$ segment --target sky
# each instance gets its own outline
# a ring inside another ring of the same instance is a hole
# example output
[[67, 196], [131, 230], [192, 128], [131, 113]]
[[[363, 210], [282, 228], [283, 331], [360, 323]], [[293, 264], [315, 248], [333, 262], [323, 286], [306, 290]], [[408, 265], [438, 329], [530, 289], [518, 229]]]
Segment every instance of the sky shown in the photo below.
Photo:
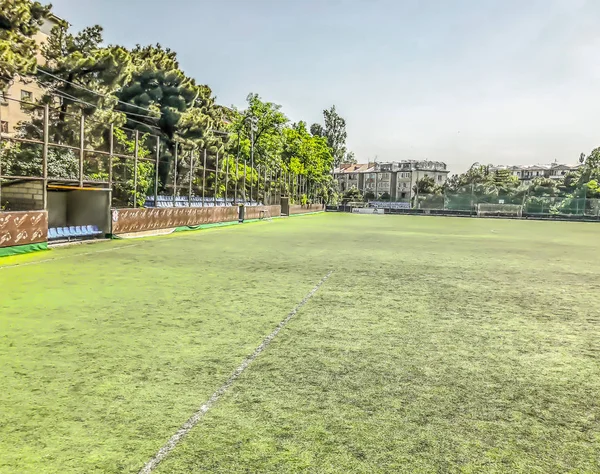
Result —
[[105, 43], [129, 46], [159, 43], [176, 51], [185, 73], [210, 86], [219, 103], [243, 108], [248, 92], [258, 93], [263, 99], [281, 104], [290, 121], [322, 122], [322, 110], [333, 105], [347, 121], [348, 148], [354, 151], [359, 162], [422, 159], [444, 161], [451, 172], [462, 172], [474, 162], [500, 164], [576, 163], [581, 152], [588, 153], [600, 144], [600, 32], [600, 0], [128, 0], [52, 0], [54, 13], [70, 22], [75, 30], [96, 24], [103, 26]]

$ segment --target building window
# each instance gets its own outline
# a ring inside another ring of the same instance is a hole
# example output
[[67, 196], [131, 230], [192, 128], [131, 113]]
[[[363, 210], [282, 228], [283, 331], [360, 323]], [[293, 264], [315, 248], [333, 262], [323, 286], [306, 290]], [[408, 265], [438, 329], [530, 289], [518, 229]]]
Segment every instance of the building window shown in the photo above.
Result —
[[438, 175], [437, 180], [438, 178], [438, 182], [441, 182], [443, 178], [442, 175]]
[[[25, 90], [21, 90], [21, 101], [31, 103], [33, 100], [33, 96], [31, 92]], [[21, 109], [23, 110], [27, 110], [27, 106], [28, 104], [21, 103]]]
[[0, 125], [0, 129], [1, 133], [8, 133], [8, 122], [6, 121], [1, 121]]

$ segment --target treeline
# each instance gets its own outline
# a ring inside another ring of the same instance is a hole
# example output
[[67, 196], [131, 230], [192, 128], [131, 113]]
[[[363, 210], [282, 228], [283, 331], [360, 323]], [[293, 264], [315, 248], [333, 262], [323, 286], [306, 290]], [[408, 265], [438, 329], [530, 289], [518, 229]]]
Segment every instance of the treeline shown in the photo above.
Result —
[[526, 205], [529, 211], [534, 212], [541, 211], [563, 213], [576, 213], [597, 208], [597, 201], [600, 197], [600, 148], [596, 148], [589, 155], [581, 154], [579, 160], [581, 166], [558, 177], [536, 177], [528, 184], [524, 184], [509, 170], [494, 170], [488, 165], [474, 164], [467, 172], [450, 177], [443, 185], [438, 185], [429, 177], [419, 180], [413, 191], [418, 195], [419, 207], [430, 207], [434, 204], [444, 202], [447, 207], [451, 207], [454, 202], [457, 206], [464, 205], [463, 201], [479, 203], [498, 203]]
[[[235, 173], [234, 158], [241, 164], [232, 180], [239, 179], [242, 173], [251, 181], [258, 180], [256, 168], [275, 170], [281, 175], [292, 174], [308, 183], [313, 197], [328, 200], [336, 189], [330, 173], [333, 166], [354, 158], [346, 149], [346, 125], [333, 106], [323, 112], [323, 124], [292, 123], [277, 104], [264, 100], [256, 93], [248, 94], [245, 110], [217, 105], [211, 88], [186, 75], [180, 66], [176, 52], [157, 44], [130, 49], [117, 45], [104, 45], [101, 26], [92, 26], [74, 33], [63, 20], [52, 29], [49, 39], [41, 48], [42, 61], [36, 61], [37, 48], [33, 39], [45, 19], [51, 15], [51, 7], [27, 0], [0, 0], [0, 90], [5, 90], [15, 76], [30, 78], [38, 83], [44, 92], [35, 102], [52, 105], [49, 133], [51, 142], [72, 145], [78, 142], [81, 114], [85, 116], [86, 148], [104, 149], [108, 141], [107, 125], [112, 124], [116, 132], [115, 146], [125, 152], [132, 150], [132, 137], [123, 130], [136, 130], [145, 138], [139, 153], [149, 155], [153, 137], [160, 137], [159, 186], [166, 191], [176, 151], [183, 157], [189, 150], [208, 151], [207, 168], [215, 169], [217, 152], [221, 169], [230, 161], [229, 172]], [[35, 172], [36, 160], [24, 159], [24, 155], [33, 153], [30, 147], [12, 147], [3, 159], [8, 163], [8, 169], [17, 174]], [[60, 176], [74, 174], [76, 161], [71, 151], [52, 153], [49, 164]], [[32, 113], [31, 121], [20, 125], [19, 133], [32, 137], [41, 136], [43, 127], [39, 115]], [[150, 187], [152, 183], [152, 169], [141, 162], [138, 177]], [[98, 167], [95, 178], [103, 178], [108, 171]]]

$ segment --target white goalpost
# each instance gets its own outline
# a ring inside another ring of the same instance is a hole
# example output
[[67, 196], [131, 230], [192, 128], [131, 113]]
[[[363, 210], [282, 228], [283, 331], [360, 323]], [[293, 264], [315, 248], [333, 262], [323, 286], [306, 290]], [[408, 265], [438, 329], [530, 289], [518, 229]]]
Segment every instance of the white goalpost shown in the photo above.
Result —
[[480, 217], [492, 216], [493, 217], [522, 217], [523, 206], [515, 204], [497, 204], [486, 203], [482, 204], [477, 204], [477, 216]]

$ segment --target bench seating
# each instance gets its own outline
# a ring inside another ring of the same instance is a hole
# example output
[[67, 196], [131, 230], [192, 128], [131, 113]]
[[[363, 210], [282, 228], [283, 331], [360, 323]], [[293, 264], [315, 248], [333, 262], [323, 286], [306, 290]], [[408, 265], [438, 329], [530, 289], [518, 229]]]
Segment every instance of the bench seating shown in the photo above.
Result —
[[79, 238], [94, 237], [104, 234], [97, 226], [87, 225], [89, 226], [74, 226], [66, 227], [48, 228], [48, 240], [70, 240], [73, 238]]

